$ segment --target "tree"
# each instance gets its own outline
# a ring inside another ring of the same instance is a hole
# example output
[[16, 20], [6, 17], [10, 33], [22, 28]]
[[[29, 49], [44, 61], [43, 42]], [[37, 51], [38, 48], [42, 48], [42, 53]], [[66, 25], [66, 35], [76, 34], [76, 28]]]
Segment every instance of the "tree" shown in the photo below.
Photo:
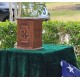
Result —
[[25, 16], [30, 17], [35, 17], [39, 16], [42, 12], [43, 8], [44, 10], [45, 3], [37, 2], [25, 2], [27, 3], [23, 2], [22, 5], [24, 8], [22, 8], [23, 12], [22, 10], [22, 16], [25, 17]]
[[[31, 3], [33, 2], [22, 2], [24, 3], [20, 2], [15, 2], [14, 5], [14, 19], [17, 17], [26, 17], [24, 16], [29, 17], [36, 17], [41, 14], [42, 10], [43, 10], [43, 6], [45, 6], [45, 3], [35, 2]], [[13, 15], [12, 4], [13, 6], [12, 2], [9, 2], [9, 6], [10, 16], [10, 20], [12, 23], [13, 19]]]

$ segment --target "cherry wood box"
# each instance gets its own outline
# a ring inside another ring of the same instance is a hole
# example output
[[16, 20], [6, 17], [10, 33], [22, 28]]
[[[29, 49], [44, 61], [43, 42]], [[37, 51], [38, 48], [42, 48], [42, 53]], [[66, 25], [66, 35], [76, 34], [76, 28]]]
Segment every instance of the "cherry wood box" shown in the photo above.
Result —
[[40, 49], [42, 46], [42, 19], [40, 18], [32, 18], [26, 17], [28, 18], [17, 18], [17, 48], [26, 49]]

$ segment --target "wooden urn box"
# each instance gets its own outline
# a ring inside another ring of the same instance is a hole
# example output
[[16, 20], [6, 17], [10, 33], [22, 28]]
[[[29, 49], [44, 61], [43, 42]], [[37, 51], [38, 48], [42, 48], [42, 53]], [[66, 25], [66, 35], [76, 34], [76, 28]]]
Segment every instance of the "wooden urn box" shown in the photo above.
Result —
[[42, 46], [42, 19], [40, 18], [33, 18], [28, 17], [24, 18], [17, 18], [17, 48], [24, 49], [32, 49], [32, 50], [36, 49], [40, 49]]

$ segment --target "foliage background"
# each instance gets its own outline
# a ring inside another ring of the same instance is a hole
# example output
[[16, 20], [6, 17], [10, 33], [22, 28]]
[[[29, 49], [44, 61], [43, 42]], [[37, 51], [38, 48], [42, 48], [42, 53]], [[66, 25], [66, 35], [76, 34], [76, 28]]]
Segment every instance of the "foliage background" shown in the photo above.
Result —
[[5, 49], [14, 47], [14, 43], [16, 42], [16, 24], [13, 22], [5, 21], [7, 22], [0, 22], [0, 49]]
[[30, 17], [39, 17], [37, 16], [41, 15], [42, 11], [44, 10], [45, 4], [46, 3], [41, 2], [43, 3], [37, 2], [23, 2], [22, 5], [24, 8], [22, 8], [22, 15], [20, 16], [27, 17], [25, 16]]

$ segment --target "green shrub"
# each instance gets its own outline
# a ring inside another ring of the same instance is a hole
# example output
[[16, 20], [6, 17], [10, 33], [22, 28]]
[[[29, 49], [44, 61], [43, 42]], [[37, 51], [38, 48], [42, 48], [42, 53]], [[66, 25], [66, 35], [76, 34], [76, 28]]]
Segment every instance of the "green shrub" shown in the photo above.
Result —
[[59, 37], [60, 39], [59, 33], [68, 34], [70, 35], [69, 44], [70, 45], [75, 45], [73, 46], [80, 45], [80, 22], [78, 21], [75, 22], [71, 21], [64, 22], [60, 21], [49, 21], [47, 22], [43, 22], [43, 30], [45, 30], [45, 32], [43, 34], [43, 43], [55, 43], [59, 44], [57, 43], [61, 44], [60, 43]]
[[80, 45], [80, 22], [79, 21], [73, 22], [74, 21], [70, 21], [66, 22], [66, 32], [70, 34], [70, 44], [72, 45], [76, 45], [74, 46], [79, 45]]
[[0, 22], [0, 49], [3, 49], [10, 48], [14, 47], [14, 43], [16, 42], [16, 24], [14, 23], [12, 23], [8, 21], [4, 22]]
[[59, 37], [57, 27], [57, 21], [52, 22], [54, 21], [46, 21], [48, 22], [43, 22], [43, 26], [42, 24], [43, 28], [44, 32], [45, 31], [42, 36], [43, 42], [44, 43], [57, 43], [55, 44], [59, 43]]

